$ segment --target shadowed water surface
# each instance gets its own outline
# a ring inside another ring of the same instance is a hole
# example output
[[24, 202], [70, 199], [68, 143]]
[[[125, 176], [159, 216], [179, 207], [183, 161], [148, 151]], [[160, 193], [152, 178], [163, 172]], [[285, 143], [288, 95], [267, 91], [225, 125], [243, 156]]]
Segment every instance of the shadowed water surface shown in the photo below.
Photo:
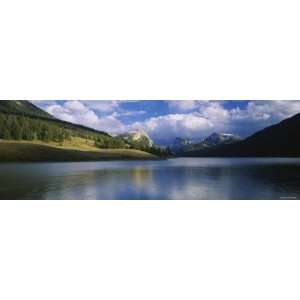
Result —
[[22, 163], [0, 164], [0, 199], [279, 199], [284, 198], [300, 199], [300, 159], [292, 158], [178, 158], [159, 161], [117, 161], [95, 162], [57, 163]]

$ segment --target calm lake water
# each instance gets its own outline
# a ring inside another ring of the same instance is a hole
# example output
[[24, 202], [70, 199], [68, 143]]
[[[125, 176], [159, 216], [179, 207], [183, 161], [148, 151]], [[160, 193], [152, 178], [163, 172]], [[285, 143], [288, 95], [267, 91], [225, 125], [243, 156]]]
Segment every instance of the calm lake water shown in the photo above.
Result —
[[0, 164], [0, 199], [279, 199], [283, 197], [300, 199], [300, 159], [288, 158], [178, 158], [159, 161], [117, 161], [66, 163], [12, 163]]

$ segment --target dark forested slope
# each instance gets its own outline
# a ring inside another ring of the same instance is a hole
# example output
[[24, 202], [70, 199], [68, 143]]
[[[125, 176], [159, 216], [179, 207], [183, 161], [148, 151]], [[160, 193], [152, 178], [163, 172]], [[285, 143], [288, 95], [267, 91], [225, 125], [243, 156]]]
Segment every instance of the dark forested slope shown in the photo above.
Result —
[[30, 102], [25, 100], [1, 100], [0, 103], [0, 112], [2, 112], [12, 114], [26, 115], [28, 116], [44, 118], [49, 119], [55, 119], [54, 117], [41, 109], [34, 105]]

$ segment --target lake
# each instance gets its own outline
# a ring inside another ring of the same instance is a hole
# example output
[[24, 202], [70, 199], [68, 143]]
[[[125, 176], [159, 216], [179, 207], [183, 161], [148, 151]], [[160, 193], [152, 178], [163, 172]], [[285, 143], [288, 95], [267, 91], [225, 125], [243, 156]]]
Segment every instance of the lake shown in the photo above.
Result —
[[117, 161], [62, 163], [0, 163], [0, 199], [146, 199], [293, 199], [300, 199], [300, 159], [296, 158], [178, 158], [158, 161]]

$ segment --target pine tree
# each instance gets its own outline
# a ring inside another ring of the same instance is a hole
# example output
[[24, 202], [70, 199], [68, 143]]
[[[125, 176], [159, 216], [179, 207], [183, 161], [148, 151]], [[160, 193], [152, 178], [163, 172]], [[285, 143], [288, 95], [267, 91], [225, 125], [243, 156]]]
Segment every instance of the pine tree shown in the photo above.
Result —
[[11, 134], [9, 130], [7, 129], [9, 128], [4, 128], [3, 134], [3, 138], [7, 140], [11, 140], [12, 136], [11, 138]]

